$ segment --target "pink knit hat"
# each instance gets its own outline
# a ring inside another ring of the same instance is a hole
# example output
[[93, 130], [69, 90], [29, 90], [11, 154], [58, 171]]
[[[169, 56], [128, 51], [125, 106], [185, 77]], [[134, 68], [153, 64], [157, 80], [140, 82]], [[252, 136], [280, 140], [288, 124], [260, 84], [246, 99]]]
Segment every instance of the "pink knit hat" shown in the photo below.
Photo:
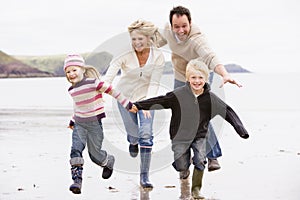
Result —
[[72, 55], [68, 55], [65, 59], [64, 64], [64, 69], [65, 71], [67, 67], [72, 66], [77, 66], [84, 67], [85, 63], [84, 59], [83, 58], [83, 57], [78, 54], [70, 54]]

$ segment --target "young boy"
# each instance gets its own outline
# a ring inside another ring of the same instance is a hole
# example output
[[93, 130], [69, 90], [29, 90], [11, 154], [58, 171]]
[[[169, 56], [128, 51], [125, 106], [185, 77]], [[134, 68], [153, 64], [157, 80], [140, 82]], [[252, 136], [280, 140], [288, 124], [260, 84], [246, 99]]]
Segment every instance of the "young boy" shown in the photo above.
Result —
[[172, 110], [172, 114], [169, 131], [172, 144], [172, 150], [174, 153], [174, 158], [173, 167], [180, 172], [180, 177], [187, 178], [189, 174], [189, 167], [191, 163], [191, 150], [193, 150], [194, 155], [192, 159], [193, 160], [194, 168], [192, 179], [192, 186], [191, 191], [194, 199], [201, 199], [205, 198], [200, 195], [200, 191], [202, 184], [202, 179], [205, 167], [206, 159], [206, 154], [205, 147], [209, 121], [217, 115], [219, 115], [232, 125], [239, 136], [245, 139], [249, 137], [248, 133], [238, 116], [230, 106], [229, 106], [213, 93], [210, 90], [209, 84], [207, 83], [209, 74], [207, 66], [202, 62], [198, 60], [192, 60], [187, 64], [186, 75], [187, 82], [185, 86], [180, 87], [170, 92], [165, 95], [152, 98], [134, 103], [134, 109], [143, 110], [170, 109]]

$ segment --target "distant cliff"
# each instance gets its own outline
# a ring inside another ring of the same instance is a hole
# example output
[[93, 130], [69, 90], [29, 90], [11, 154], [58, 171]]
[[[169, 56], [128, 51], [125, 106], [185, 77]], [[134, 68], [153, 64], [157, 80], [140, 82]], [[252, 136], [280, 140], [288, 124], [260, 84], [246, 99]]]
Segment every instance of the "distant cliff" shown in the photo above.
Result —
[[36, 68], [29, 66], [31, 65], [26, 64], [15, 58], [4, 53], [5, 52], [0, 51], [0, 78], [7, 78], [26, 77], [49, 77], [53, 76], [53, 74], [49, 72], [43, 71]]
[[[245, 69], [239, 65], [235, 64], [225, 64], [224, 66], [229, 73], [249, 73], [251, 72]], [[164, 73], [168, 74], [173, 73], [173, 69], [172, 64], [169, 60], [168, 62], [166, 62], [164, 70]]]
[[[66, 56], [67, 55], [52, 55], [48, 56], [15, 56], [19, 59], [23, 61], [22, 62], [40, 69], [40, 70], [47, 71], [54, 74], [56, 76], [65, 76], [65, 74], [63, 70], [64, 60]], [[97, 53], [85, 53], [81, 54], [84, 58], [87, 65], [91, 65], [98, 69], [99, 72], [103, 74], [105, 72], [109, 65], [112, 59], [112, 55], [106, 52], [101, 52]]]

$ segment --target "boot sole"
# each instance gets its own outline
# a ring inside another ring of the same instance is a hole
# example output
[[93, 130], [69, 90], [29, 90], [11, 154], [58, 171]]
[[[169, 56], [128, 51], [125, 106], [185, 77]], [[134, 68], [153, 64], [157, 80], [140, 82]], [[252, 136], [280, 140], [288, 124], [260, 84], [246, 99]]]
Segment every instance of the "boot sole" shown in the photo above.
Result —
[[209, 172], [217, 170], [218, 170], [222, 167], [210, 167], [212, 168], [208, 168], [208, 170]]
[[70, 187], [70, 191], [71, 191], [75, 194], [81, 194], [81, 189], [79, 188], [74, 187]]
[[142, 186], [141, 184], [141, 188], [144, 190], [149, 191], [153, 190], [153, 186]]

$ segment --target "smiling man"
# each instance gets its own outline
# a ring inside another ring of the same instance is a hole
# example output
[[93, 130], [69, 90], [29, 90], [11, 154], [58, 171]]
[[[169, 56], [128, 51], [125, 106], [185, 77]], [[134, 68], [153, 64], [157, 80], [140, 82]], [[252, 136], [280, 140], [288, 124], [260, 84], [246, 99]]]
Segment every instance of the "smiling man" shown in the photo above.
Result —
[[[176, 88], [185, 85], [186, 76], [185, 78], [186, 68], [187, 64], [190, 60], [197, 59], [203, 62], [208, 66], [209, 70], [218, 74], [222, 76], [223, 80], [222, 86], [228, 82], [236, 85], [241, 88], [241, 85], [233, 79], [227, 71], [224, 66], [219, 60], [216, 55], [209, 47], [206, 39], [204, 35], [196, 25], [192, 23], [191, 15], [189, 9], [182, 6], [178, 6], [173, 8], [170, 12], [169, 16], [169, 20], [170, 24], [167, 24], [164, 31], [164, 35], [167, 41], [172, 53], [172, 64], [174, 68], [174, 74], [175, 78], [174, 83], [174, 88]], [[223, 155], [215, 133], [213, 128], [210, 124], [209, 128], [210, 136], [210, 143], [207, 154], [208, 160], [208, 171], [212, 171], [220, 169], [220, 167], [217, 158]], [[179, 177], [184, 179], [188, 177], [189, 171], [182, 173]], [[212, 72], [210, 81], [212, 79]]]

